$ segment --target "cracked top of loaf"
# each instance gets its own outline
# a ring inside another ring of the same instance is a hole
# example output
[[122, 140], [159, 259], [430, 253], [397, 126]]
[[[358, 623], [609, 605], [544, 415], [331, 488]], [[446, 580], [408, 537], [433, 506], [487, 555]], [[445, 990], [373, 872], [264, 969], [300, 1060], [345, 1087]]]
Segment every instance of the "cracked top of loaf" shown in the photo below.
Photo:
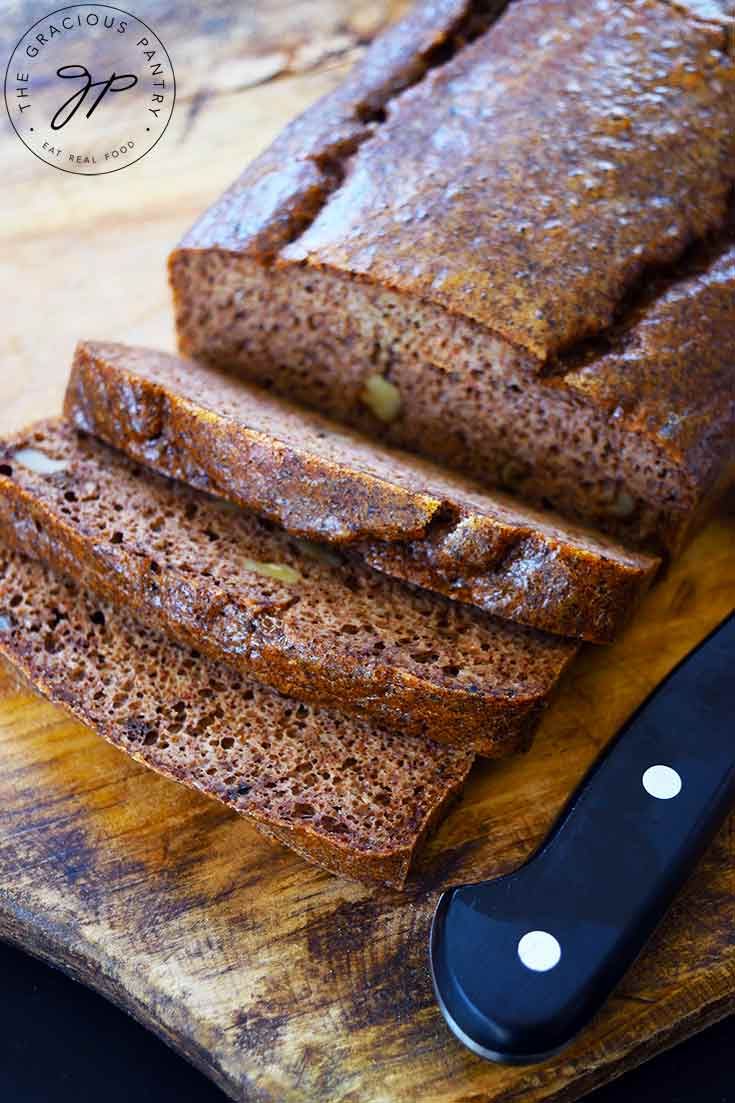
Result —
[[399, 290], [475, 320], [528, 355], [529, 363], [545, 363], [579, 341], [608, 329], [637, 285], [653, 270], [677, 261], [691, 243], [719, 231], [725, 223], [735, 174], [735, 83], [730, 0], [588, 0], [515, 0], [496, 19], [497, 4], [429, 3], [381, 39], [343, 85], [291, 126], [193, 230], [184, 246], [251, 252], [277, 264], [303, 263]]
[[346, 176], [306, 231], [283, 250], [282, 257], [363, 277], [421, 297], [469, 317], [541, 359], [609, 326], [624, 295], [647, 268], [672, 262], [690, 242], [721, 226], [735, 173], [735, 64], [724, 52], [722, 29], [694, 21], [660, 1], [625, 3], [614, 0], [520, 0], [485, 34], [388, 106], [388, 118], [348, 161]]
[[204, 215], [198, 220], [181, 245], [190, 248], [218, 247], [271, 261], [279, 249], [309, 225], [338, 182], [343, 161], [369, 136], [387, 101], [422, 78], [437, 51], [451, 50], [467, 26], [473, 26], [477, 6], [486, 10], [486, 20], [492, 19], [492, 10], [502, 8], [505, 0], [426, 0], [377, 38], [360, 61], [334, 90], [292, 121]]
[[689, 250], [685, 261], [671, 272], [655, 274], [620, 318], [603, 336], [581, 344], [572, 354], [548, 365], [549, 384], [570, 390], [604, 408], [612, 422], [624, 420], [627, 430], [658, 438], [671, 456], [688, 463], [703, 486], [735, 460], [735, 393], [731, 336], [735, 330], [735, 211], [720, 237]]

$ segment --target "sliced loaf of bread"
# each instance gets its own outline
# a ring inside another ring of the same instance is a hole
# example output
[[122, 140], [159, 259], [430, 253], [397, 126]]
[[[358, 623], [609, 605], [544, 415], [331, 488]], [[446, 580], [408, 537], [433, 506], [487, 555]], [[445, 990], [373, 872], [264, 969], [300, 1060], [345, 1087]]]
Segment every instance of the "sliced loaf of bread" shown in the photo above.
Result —
[[470, 752], [389, 733], [379, 727], [297, 703], [175, 643], [143, 623], [31, 560], [0, 546], [0, 653], [10, 659], [36, 688], [128, 754], [163, 775], [217, 799], [311, 861], [348, 878], [403, 886], [413, 855], [459, 791], [473, 762]]
[[293, 534], [355, 548], [374, 568], [507, 619], [554, 633], [600, 642], [610, 641], [625, 622], [654, 575], [658, 560], [626, 550], [608, 539], [549, 514], [543, 514], [410, 454], [393, 450], [276, 397], [255, 386], [229, 378], [208, 367], [153, 350], [83, 340], [76, 349], [64, 410], [76, 427], [92, 433], [158, 471], [263, 514]]
[[731, 338], [735, 320], [735, 54], [729, 4], [640, 0], [525, 0], [511, 4], [439, 0], [423, 5], [375, 42], [342, 84], [290, 125], [203, 216], [171, 256], [170, 271], [181, 352], [235, 372], [377, 435], [636, 543], [677, 551], [735, 470], [735, 395]]
[[267, 521], [147, 470], [93, 438], [79, 436], [67, 422], [44, 422], [0, 444], [0, 534], [15, 549], [44, 561], [182, 642], [296, 697], [379, 719], [397, 732], [434, 738], [492, 756], [510, 753], [526, 744], [559, 678], [576, 651], [576, 643], [508, 623], [388, 578], [360, 562], [346, 562], [331, 550], [292, 538]]

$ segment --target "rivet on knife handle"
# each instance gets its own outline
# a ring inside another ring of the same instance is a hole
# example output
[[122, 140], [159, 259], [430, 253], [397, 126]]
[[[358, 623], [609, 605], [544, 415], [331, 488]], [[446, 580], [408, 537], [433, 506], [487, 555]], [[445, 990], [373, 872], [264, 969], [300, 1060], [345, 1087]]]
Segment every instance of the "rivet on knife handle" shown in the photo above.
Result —
[[440, 898], [432, 925], [430, 955], [436, 995], [451, 1030], [470, 1049], [488, 1059], [518, 1064], [540, 1061], [561, 1049], [587, 1024], [635, 959], [735, 800], [735, 614], [731, 614], [657, 687], [587, 774], [540, 849], [518, 871], [495, 880], [450, 889]]

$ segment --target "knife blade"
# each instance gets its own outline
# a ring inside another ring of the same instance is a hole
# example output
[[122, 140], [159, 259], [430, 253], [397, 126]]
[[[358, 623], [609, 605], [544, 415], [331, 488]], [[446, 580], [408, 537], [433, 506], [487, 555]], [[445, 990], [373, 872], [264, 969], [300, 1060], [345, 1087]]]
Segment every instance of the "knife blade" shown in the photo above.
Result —
[[565, 1047], [598, 1011], [642, 949], [735, 801], [735, 613], [731, 614], [688, 654], [637, 710], [590, 769], [536, 853], [516, 871], [496, 879], [452, 888], [439, 898], [430, 933], [430, 962], [436, 996], [448, 1025], [459, 1040], [481, 1057], [505, 1063], [524, 1064], [542, 1061]]

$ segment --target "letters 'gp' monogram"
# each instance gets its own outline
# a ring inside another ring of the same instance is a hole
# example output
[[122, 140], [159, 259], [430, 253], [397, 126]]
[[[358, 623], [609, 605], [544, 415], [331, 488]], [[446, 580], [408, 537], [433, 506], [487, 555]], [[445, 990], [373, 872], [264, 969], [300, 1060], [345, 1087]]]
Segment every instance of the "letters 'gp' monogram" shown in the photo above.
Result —
[[94, 88], [101, 89], [86, 113], [88, 119], [108, 92], [118, 92], [132, 88], [139, 82], [136, 74], [117, 74], [113, 72], [108, 79], [94, 82], [86, 66], [80, 65], [67, 65], [57, 69], [57, 76], [63, 79], [83, 78], [84, 82], [61, 106], [52, 118], [50, 125], [55, 130], [61, 130], [73, 116], [86, 98], [89, 91]]
[[96, 175], [119, 170], [138, 162], [163, 136], [173, 111], [176, 93], [173, 66], [162, 40], [136, 15], [108, 4], [86, 3], [60, 8], [37, 22], [22, 35], [8, 61], [4, 89], [7, 112], [18, 137], [37, 158], [63, 171], [83, 175]]

